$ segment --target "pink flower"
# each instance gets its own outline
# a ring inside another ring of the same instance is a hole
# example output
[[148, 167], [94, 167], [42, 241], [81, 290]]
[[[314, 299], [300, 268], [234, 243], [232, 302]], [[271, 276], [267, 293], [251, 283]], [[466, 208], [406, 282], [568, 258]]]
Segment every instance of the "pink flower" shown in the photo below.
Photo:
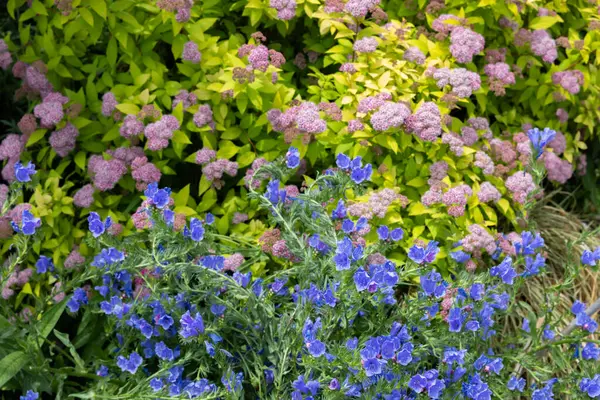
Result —
[[148, 140], [147, 145], [148, 149], [155, 151], [160, 150], [165, 148], [169, 146], [169, 141], [173, 134], [173, 129], [170, 129], [167, 120], [163, 118], [156, 122], [150, 124], [146, 126], [144, 130], [144, 134]]
[[226, 271], [235, 271], [243, 264], [245, 260], [242, 254], [238, 253], [235, 253], [225, 259], [224, 264], [223, 270]]
[[552, 75], [552, 79], [553, 83], [559, 85], [572, 94], [578, 94], [584, 82], [584, 76], [582, 72], [578, 70], [571, 70], [569, 71], [564, 71], [556, 72]]
[[558, 131], [557, 131], [555, 136], [553, 140], [548, 144], [548, 147], [553, 149], [555, 154], [558, 155], [562, 154], [566, 149], [567, 145], [567, 143], [565, 135]]
[[365, 17], [369, 11], [379, 4], [381, 0], [349, 0], [345, 6], [345, 11], [349, 13], [353, 16], [358, 18], [361, 17]]
[[102, 100], [102, 114], [107, 117], [110, 117], [118, 104], [118, 103], [115, 96], [112, 92], [108, 92], [103, 95]]
[[513, 195], [514, 200], [524, 205], [526, 201], [529, 194], [534, 191], [536, 187], [532, 176], [528, 173], [523, 171], [519, 171], [514, 173], [514, 174], [507, 178], [505, 184], [507, 188]]
[[501, 194], [494, 185], [487, 181], [481, 184], [480, 189], [477, 194], [480, 202], [485, 203], [492, 202], [490, 201], [497, 202], [501, 198]]
[[491, 158], [485, 153], [481, 151], [477, 151], [475, 157], [476, 161], [475, 161], [474, 165], [482, 169], [484, 174], [488, 175], [492, 175], [494, 173], [495, 167], [493, 162]]
[[120, 128], [120, 135], [128, 139], [138, 135], [143, 132], [145, 127], [143, 122], [139, 121], [135, 115], [127, 115], [124, 120]]
[[79, 132], [76, 127], [69, 122], [64, 128], [53, 132], [49, 139], [50, 144], [57, 154], [61, 157], [65, 157], [75, 148], [76, 140], [79, 134]]
[[377, 131], [384, 131], [391, 128], [399, 128], [411, 114], [411, 110], [404, 104], [387, 101], [376, 112], [372, 114], [370, 121], [373, 128]]
[[244, 213], [235, 212], [232, 219], [232, 224], [236, 225], [244, 222], [248, 220], [248, 215]]
[[348, 122], [348, 133], [353, 133], [359, 130], [365, 129], [363, 124], [360, 120], [356, 119], [354, 119]]
[[378, 45], [378, 43], [376, 39], [372, 37], [365, 37], [363, 38], [358, 40], [354, 43], [353, 48], [356, 51], [360, 53], [371, 53], [375, 51]]
[[148, 183], [159, 182], [161, 178], [161, 173], [159, 169], [145, 157], [138, 157], [134, 159], [131, 166], [132, 170], [132, 176], [136, 182], [136, 190], [141, 191], [146, 190]]
[[25, 147], [26, 140], [23, 140], [23, 136], [16, 134], [8, 134], [3, 140], [0, 146], [0, 160], [4, 160], [14, 158], [19, 158], [21, 154]]
[[549, 180], [563, 184], [572, 177], [573, 171], [572, 165], [567, 160], [563, 160], [558, 157], [555, 153], [551, 152], [545, 152], [542, 157], [547, 171]]
[[206, 148], [200, 149], [197, 153], [195, 161], [198, 164], [203, 165], [208, 163], [216, 158], [216, 152], [213, 150]]
[[89, 208], [92, 204], [94, 200], [93, 195], [95, 191], [94, 187], [90, 184], [87, 184], [77, 191], [73, 198], [73, 203], [78, 207], [85, 208]]
[[461, 242], [463, 247], [465, 251], [469, 252], [473, 252], [479, 250], [484, 249], [491, 255], [496, 251], [497, 247], [493, 236], [484, 228], [476, 224], [474, 224], [468, 227], [470, 234], [465, 237]]
[[462, 156], [464, 149], [464, 144], [462, 140], [459, 136], [454, 133], [449, 132], [445, 132], [442, 136], [442, 143], [450, 145], [450, 150], [458, 157]]
[[196, 64], [200, 63], [201, 59], [201, 53], [196, 43], [192, 41], [187, 41], [184, 45], [182, 56], [182, 60], [190, 62]]
[[198, 111], [194, 114], [193, 119], [195, 125], [200, 128], [207, 125], [212, 126], [213, 122], [213, 113], [209, 105], [203, 105], [199, 107]]
[[568, 113], [565, 109], [561, 108], [560, 108], [556, 110], [556, 115], [561, 123], [563, 123], [563, 124], [567, 122], [569, 118], [569, 114]]
[[407, 61], [413, 62], [418, 65], [423, 65], [425, 62], [426, 58], [425, 56], [418, 47], [413, 46], [404, 51], [403, 59]]
[[105, 160], [100, 156], [92, 156], [88, 162], [88, 174], [92, 177], [95, 187], [102, 191], [106, 191], [112, 189], [121, 178], [127, 172], [127, 168], [123, 162], [117, 159]]
[[[455, 29], [461, 26], [463, 20], [455, 15], [447, 14], [442, 14], [432, 22], [432, 29], [440, 33], [445, 34], [451, 33]], [[450, 21], [450, 23], [446, 23], [446, 21]]]
[[355, 73], [356, 71], [356, 70], [355, 66], [351, 63], [344, 63], [339, 69], [339, 71], [344, 72], [351, 73]]
[[37, 128], [37, 122], [34, 115], [32, 114], [25, 114], [21, 119], [18, 124], [18, 126], [21, 131], [24, 135], [28, 135], [33, 133]]
[[270, 7], [277, 9], [277, 17], [282, 20], [291, 20], [295, 16], [296, 6], [296, 0], [270, 0]]
[[473, 56], [483, 51], [485, 44], [485, 40], [483, 36], [467, 28], [459, 27], [453, 29], [450, 36], [451, 45], [450, 46], [450, 51], [457, 61], [461, 63], [468, 63], [472, 61]]
[[447, 68], [439, 68], [433, 73], [433, 77], [436, 81], [436, 85], [441, 89], [446, 85], [450, 84], [452, 88], [452, 93], [459, 97], [464, 98], [470, 97], [473, 91], [478, 90], [481, 86], [481, 79], [479, 75], [464, 68], [449, 69]]
[[58, 124], [64, 117], [63, 106], [60, 102], [44, 102], [39, 104], [34, 107], [34, 114], [37, 118], [41, 119], [41, 123], [42, 127], [47, 128], [51, 128]]
[[407, 118], [405, 122], [407, 131], [414, 133], [422, 140], [427, 141], [433, 141], [442, 134], [441, 123], [441, 115], [439, 109], [435, 103], [431, 102], [424, 102], [421, 106], [415, 113]]
[[543, 30], [535, 30], [531, 36], [531, 49], [534, 54], [542, 57], [543, 61], [550, 63], [554, 62], [558, 56], [557, 52], [556, 43], [547, 31]]

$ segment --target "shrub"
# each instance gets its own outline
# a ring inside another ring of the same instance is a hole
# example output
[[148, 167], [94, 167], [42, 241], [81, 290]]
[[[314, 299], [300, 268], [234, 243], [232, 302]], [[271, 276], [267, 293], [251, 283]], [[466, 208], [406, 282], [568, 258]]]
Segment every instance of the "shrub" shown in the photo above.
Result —
[[[562, 182], [569, 177], [580, 148], [586, 148], [581, 138], [592, 134], [595, 115], [590, 57], [595, 31], [577, 21], [593, 20], [589, 7], [571, 3], [552, 10], [488, 1], [463, 10], [461, 2], [354, 2], [272, 1], [181, 3], [145, 1], [141, 3], [73, 2], [44, 3], [19, 0], [9, 2], [8, 11], [19, 20], [19, 32], [5, 39], [14, 60], [13, 73], [25, 82], [16, 95], [28, 98], [30, 112], [19, 123], [20, 140], [5, 165], [8, 178], [17, 153], [40, 166], [40, 185], [36, 193], [56, 187], [51, 198], [35, 196], [26, 199], [39, 214], [53, 219], [42, 227], [46, 240], [33, 250], [55, 249], [54, 262], [62, 262], [84, 235], [81, 225], [89, 210], [71, 206], [78, 192], [83, 204], [122, 225], [125, 236], [136, 228], [127, 214], [138, 205], [136, 192], [158, 177], [177, 191], [175, 212], [196, 217], [209, 210], [216, 216], [219, 233], [240, 232], [256, 239], [263, 231], [242, 223], [231, 226], [234, 210], [253, 216], [253, 206], [247, 202], [243, 179], [222, 181], [223, 174], [240, 178], [257, 163], [281, 156], [290, 143], [299, 148], [308, 172], [332, 164], [332, 153], [345, 152], [381, 166], [372, 179], [378, 189], [398, 188], [400, 197], [381, 218], [388, 224], [403, 222], [411, 237], [454, 241], [475, 222], [494, 229], [499, 220], [515, 221], [522, 213], [523, 192], [512, 193], [502, 182], [516, 172], [528, 157], [529, 144], [523, 134], [532, 124], [561, 131], [557, 153], [545, 157], [550, 179]], [[214, 150], [216, 159], [201, 167], [193, 165], [199, 150]], [[433, 181], [427, 168], [447, 163], [447, 175]], [[111, 195], [90, 197], [90, 182], [97, 191], [109, 191]], [[529, 193], [528, 182], [512, 182]], [[522, 47], [523, 39], [540, 46], [534, 48]], [[533, 32], [518, 29], [523, 20]], [[586, 34], [582, 41], [574, 35], [579, 29]]]
[[[347, 194], [364, 192], [373, 167], [339, 153], [338, 166], [306, 181], [303, 191], [290, 194], [282, 184], [300, 163], [298, 152], [291, 148], [284, 157], [258, 168], [250, 179], [250, 195], [274, 228], [262, 240], [262, 249], [248, 245], [242, 235], [220, 236], [210, 215], [176, 228], [170, 190], [153, 183], [146, 188], [142, 211], [149, 227], [121, 240], [108, 234], [112, 222], [90, 213], [86, 242], [95, 253], [76, 269], [66, 270], [43, 257], [37, 261], [37, 271], [22, 278], [18, 265], [34, 232], [17, 223], [15, 255], [6, 270], [10, 284], [26, 287], [14, 301], [30, 311], [18, 313], [12, 299], [1, 303], [5, 316], [1, 363], [15, 365], [0, 376], [15, 389], [90, 396], [149, 398], [164, 396], [191, 398], [243, 397], [308, 398], [379, 397], [391, 399], [414, 398], [511, 398], [525, 393], [535, 399], [556, 396], [595, 397], [598, 386], [595, 363], [600, 353], [590, 334], [596, 331], [597, 302], [589, 308], [575, 300], [571, 315], [533, 314], [523, 320], [522, 335], [502, 335], [503, 319], [515, 307], [521, 288], [531, 278], [544, 273], [543, 238], [530, 231], [487, 243], [479, 227], [458, 243], [450, 256], [456, 273], [443, 277], [434, 269], [439, 252], [438, 242], [405, 238], [402, 230], [350, 216]], [[261, 278], [253, 277], [252, 268], [267, 252], [288, 265], [286, 269]], [[569, 259], [569, 273], [598, 265], [600, 249], [586, 252], [580, 261]], [[394, 263], [384, 255], [405, 246], [410, 245], [404, 262]], [[562, 287], [548, 288], [544, 308], [552, 309]], [[76, 316], [79, 327], [71, 336], [60, 330]], [[48, 278], [55, 283], [53, 292], [46, 290]], [[480, 254], [478, 247], [486, 247], [490, 255]], [[83, 390], [71, 383], [84, 381]], [[23, 220], [33, 220], [24, 209]]]

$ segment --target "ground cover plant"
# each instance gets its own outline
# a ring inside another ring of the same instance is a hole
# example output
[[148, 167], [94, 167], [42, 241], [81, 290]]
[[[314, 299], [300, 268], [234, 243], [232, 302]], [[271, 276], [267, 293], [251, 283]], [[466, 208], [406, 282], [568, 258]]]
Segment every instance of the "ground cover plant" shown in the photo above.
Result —
[[[599, 398], [596, 283], [600, 251], [597, 219], [598, 135], [597, 34], [599, 9], [595, 1], [542, 1], [252, 0], [228, 1], [158, 0], [8, 0], [0, 20], [0, 72], [5, 92], [0, 137], [0, 326], [0, 391], [5, 398], [293, 398], [449, 398]], [[586, 223], [555, 206], [560, 201], [585, 205]]]

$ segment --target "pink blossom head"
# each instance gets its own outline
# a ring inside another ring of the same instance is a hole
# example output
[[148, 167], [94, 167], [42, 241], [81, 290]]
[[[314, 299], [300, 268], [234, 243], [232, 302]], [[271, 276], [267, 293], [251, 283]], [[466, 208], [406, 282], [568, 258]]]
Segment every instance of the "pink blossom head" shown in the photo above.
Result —
[[94, 200], [93, 195], [95, 191], [94, 187], [90, 184], [87, 184], [77, 191], [73, 198], [73, 203], [78, 207], [85, 208], [89, 208], [92, 204]]
[[115, 96], [112, 92], [108, 92], [103, 95], [102, 100], [102, 114], [107, 117], [110, 117], [115, 109], [118, 103]]
[[438, 106], [432, 102], [424, 102], [421, 106], [414, 114], [409, 116], [405, 121], [407, 130], [417, 135], [421, 140], [428, 141], [433, 141], [438, 137], [439, 137], [442, 131], [441, 126], [441, 115]]
[[187, 41], [184, 45], [182, 56], [183, 61], [188, 61], [192, 63], [196, 64], [200, 63], [201, 59], [201, 53], [196, 43], [192, 41]]
[[423, 65], [425, 62], [426, 58], [425, 56], [418, 47], [413, 46], [405, 50], [403, 57], [404, 60], [412, 62], [418, 65]]
[[69, 122], [64, 128], [53, 132], [49, 139], [50, 144], [52, 147], [60, 157], [64, 157], [70, 153], [75, 147], [76, 139], [79, 134], [79, 132], [76, 127]]
[[277, 18], [281, 20], [291, 20], [295, 16], [296, 6], [296, 0], [270, 0], [270, 7], [277, 10]]
[[556, 115], [561, 123], [563, 123], [563, 124], [567, 122], [569, 118], [569, 114], [568, 113], [565, 109], [561, 108], [560, 108], [556, 110]]
[[201, 105], [198, 109], [198, 111], [194, 114], [193, 119], [195, 125], [200, 128], [204, 126], [209, 125], [213, 122], [213, 113], [209, 105]]
[[216, 153], [213, 149], [204, 148], [200, 150], [197, 153], [195, 161], [198, 164], [202, 165], [206, 164], [210, 162], [216, 158]]
[[554, 40], [546, 30], [537, 30], [532, 33], [531, 38], [531, 49], [534, 54], [542, 57], [543, 61], [550, 63], [554, 62], [558, 56], [556, 43]]
[[513, 194], [513, 198], [519, 203], [524, 204], [527, 200], [528, 195], [534, 191], [536, 187], [532, 177], [529, 173], [522, 171], [518, 171], [506, 179], [505, 185], [509, 191]]
[[28, 135], [33, 133], [37, 128], [37, 123], [36, 119], [34, 115], [29, 113], [24, 115], [23, 116], [19, 122], [18, 125], [19, 128], [24, 135]]
[[356, 119], [354, 119], [350, 121], [349, 120], [347, 130], [348, 128], [348, 133], [353, 133], [360, 130], [364, 129], [364, 125], [363, 124], [360, 120]]
[[380, 2], [380, 0], [349, 0], [345, 6], [345, 11], [349, 13], [354, 17], [358, 18], [366, 16], [368, 12], [374, 9]]
[[384, 131], [391, 128], [399, 128], [411, 114], [411, 110], [404, 104], [387, 101], [371, 116], [370, 122], [374, 130], [379, 131]]
[[501, 197], [500, 193], [494, 185], [487, 181], [481, 184], [480, 189], [477, 194], [479, 201], [483, 203], [493, 202], [497, 202]]
[[456, 60], [461, 63], [468, 63], [472, 61], [473, 56], [483, 51], [485, 44], [485, 40], [483, 36], [467, 28], [461, 27], [457, 27], [452, 30], [450, 37], [451, 44], [450, 47], [450, 51]]
[[552, 152], [545, 152], [542, 157], [544, 164], [548, 174], [548, 179], [554, 182], [562, 184], [566, 183], [568, 179], [572, 178], [573, 170], [572, 165], [566, 160], [562, 160], [559, 156]]
[[41, 120], [40, 123], [43, 128], [51, 128], [58, 124], [62, 120], [64, 116], [63, 105], [59, 102], [44, 102], [39, 104], [34, 107], [34, 115]]
[[138, 118], [134, 115], [127, 115], [124, 120], [120, 128], [120, 135], [128, 139], [129, 139], [142, 133], [145, 127], [142, 121], [138, 120]]
[[376, 39], [372, 37], [365, 37], [356, 41], [355, 42], [353, 46], [353, 50], [360, 53], [372, 53], [377, 49], [378, 43]]
[[23, 140], [21, 135], [13, 134], [8, 134], [2, 141], [0, 144], [0, 160], [19, 158], [20, 155], [24, 149], [25, 145], [25, 141]]

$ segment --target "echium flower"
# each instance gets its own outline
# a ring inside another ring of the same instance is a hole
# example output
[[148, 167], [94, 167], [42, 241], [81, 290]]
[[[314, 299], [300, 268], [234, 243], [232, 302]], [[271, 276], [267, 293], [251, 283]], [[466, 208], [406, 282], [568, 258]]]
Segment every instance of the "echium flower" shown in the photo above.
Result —
[[294, 147], [290, 147], [287, 152], [286, 155], [286, 166], [291, 169], [296, 168], [300, 165], [300, 154], [298, 149]]
[[103, 234], [107, 229], [109, 229], [112, 223], [112, 219], [109, 215], [103, 223], [98, 213], [94, 212], [91, 212], [88, 217], [89, 230], [92, 232], [93, 237], [96, 238]]
[[19, 182], [30, 182], [32, 177], [36, 172], [35, 165], [30, 162], [24, 165], [18, 160], [14, 165], [15, 178]]
[[372, 166], [370, 163], [365, 165], [365, 167], [362, 167], [362, 157], [358, 156], [351, 160], [346, 154], [339, 153], [336, 158], [336, 163], [339, 168], [347, 172], [350, 172], [350, 177], [354, 183], [359, 184], [367, 180], [370, 180], [372, 173]]
[[200, 242], [204, 237], [205, 230], [201, 221], [194, 217], [190, 221], [189, 229], [186, 225], [183, 230], [183, 236], [191, 238], [193, 241]]
[[414, 245], [409, 249], [408, 256], [411, 260], [418, 264], [428, 263], [432, 263], [435, 259], [439, 251], [438, 242], [436, 241], [430, 241], [426, 247], [424, 248], [418, 245]]
[[152, 202], [157, 208], [162, 209], [168, 205], [170, 201], [170, 197], [171, 189], [167, 187], [159, 190], [157, 181], [149, 184], [144, 192], [144, 195], [149, 198]]
[[556, 131], [549, 128], [545, 128], [541, 131], [537, 128], [533, 128], [528, 131], [527, 134], [531, 142], [537, 159], [541, 156], [543, 152], [545, 147], [553, 140], [556, 135]]
[[35, 231], [41, 224], [40, 218], [35, 218], [33, 214], [27, 209], [23, 209], [21, 216], [21, 223], [20, 227], [14, 220], [10, 222], [13, 229], [18, 233], [22, 233], [26, 235], [34, 235]]

